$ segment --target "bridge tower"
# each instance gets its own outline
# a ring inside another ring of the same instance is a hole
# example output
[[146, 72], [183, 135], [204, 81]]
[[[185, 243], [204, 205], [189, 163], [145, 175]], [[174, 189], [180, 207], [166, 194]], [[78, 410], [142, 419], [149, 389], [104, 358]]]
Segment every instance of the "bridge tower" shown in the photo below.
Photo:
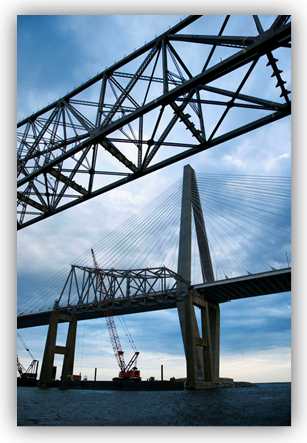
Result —
[[[178, 290], [185, 289], [187, 293], [184, 300], [177, 303], [178, 312], [186, 358], [187, 378], [187, 389], [196, 389], [213, 388], [219, 379], [220, 329], [220, 316], [219, 305], [209, 302], [187, 286], [183, 288], [184, 283], [179, 283]], [[208, 283], [213, 282], [214, 277], [205, 226], [198, 190], [195, 172], [190, 165], [186, 165], [184, 169], [182, 199], [178, 265], [177, 271], [186, 281], [191, 281], [191, 248], [192, 214], [194, 219], [203, 280]], [[198, 326], [194, 306], [199, 308], [201, 312], [201, 335]]]

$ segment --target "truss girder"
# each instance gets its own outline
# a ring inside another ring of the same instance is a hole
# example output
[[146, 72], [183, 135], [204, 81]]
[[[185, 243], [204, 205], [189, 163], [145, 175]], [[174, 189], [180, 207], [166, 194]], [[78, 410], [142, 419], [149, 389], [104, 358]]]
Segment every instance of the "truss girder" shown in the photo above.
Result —
[[103, 309], [106, 299], [108, 304], [120, 302], [124, 299], [128, 304], [137, 301], [141, 303], [151, 299], [162, 302], [169, 298], [173, 299], [177, 286], [178, 281], [184, 281], [178, 274], [164, 267], [160, 268], [148, 268], [131, 270], [99, 269], [99, 280], [95, 268], [72, 265], [71, 269], [60, 294], [55, 303], [54, 308], [59, 309], [74, 308], [87, 308], [87, 307]]
[[[269, 29], [264, 31], [258, 16], [252, 18], [253, 28], [248, 36], [227, 35], [227, 28], [230, 18], [226, 17], [216, 35], [179, 33], [198, 20], [204, 20], [205, 16], [190, 16], [55, 102], [18, 123], [18, 179], [17, 183], [18, 229], [20, 229], [166, 166], [285, 117], [291, 114], [290, 92], [287, 88], [275, 53], [277, 49], [290, 50], [291, 30], [290, 16], [278, 16]], [[244, 86], [250, 80], [253, 69], [263, 57], [267, 61], [263, 77], [275, 78], [279, 99], [272, 90], [272, 98], [262, 97], [259, 89], [253, 94], [244, 93]], [[235, 129], [227, 130], [227, 120], [233, 109], [240, 109], [259, 114], [252, 114], [249, 123], [237, 121]], [[204, 51], [198, 71], [187, 61], [187, 49], [190, 53], [197, 47]], [[238, 82], [236, 87], [222, 89], [213, 82], [222, 79], [227, 84], [228, 75], [238, 72]], [[209, 128], [207, 123], [212, 107], [221, 109], [221, 115], [214, 127]], [[213, 55], [216, 49], [223, 50], [224, 46], [233, 53], [213, 62]], [[97, 100], [93, 99], [93, 86], [98, 93]], [[169, 149], [170, 145], [177, 148], [178, 152]], [[116, 180], [117, 175], [123, 175], [123, 179]], [[182, 138], [182, 128], [185, 132], [186, 139]], [[85, 98], [87, 92], [90, 99]]]

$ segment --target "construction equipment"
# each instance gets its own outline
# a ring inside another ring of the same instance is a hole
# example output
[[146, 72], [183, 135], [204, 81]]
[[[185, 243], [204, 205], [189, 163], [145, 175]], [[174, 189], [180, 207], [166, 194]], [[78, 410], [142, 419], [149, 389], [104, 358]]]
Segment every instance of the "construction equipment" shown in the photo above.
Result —
[[100, 293], [100, 301], [105, 313], [106, 321], [112, 345], [115, 356], [120, 369], [119, 376], [112, 379], [115, 380], [141, 380], [140, 373], [137, 367], [133, 365], [136, 361], [139, 354], [136, 350], [128, 364], [126, 365], [124, 358], [124, 353], [122, 349], [116, 326], [110, 307], [108, 306], [107, 291], [105, 287], [104, 282], [97, 263], [93, 249], [91, 249], [96, 274], [97, 278], [97, 292]]
[[20, 362], [17, 354], [17, 369], [20, 375], [20, 378], [35, 379], [37, 378], [38, 367], [39, 361], [34, 359], [26, 370]]
[[38, 369], [39, 361], [35, 359], [29, 349], [20, 335], [17, 330], [17, 334], [20, 340], [25, 348], [29, 353], [32, 359], [32, 361], [27, 369], [27, 371], [24, 367], [20, 362], [18, 356], [17, 354], [17, 369], [20, 375], [20, 378], [35, 379], [37, 378]]

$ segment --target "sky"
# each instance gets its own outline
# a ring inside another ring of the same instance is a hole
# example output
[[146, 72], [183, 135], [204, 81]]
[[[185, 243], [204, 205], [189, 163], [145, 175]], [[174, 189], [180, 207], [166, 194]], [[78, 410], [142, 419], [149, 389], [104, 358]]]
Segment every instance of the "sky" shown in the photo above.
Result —
[[[291, 173], [291, 118], [287, 117], [265, 127], [187, 159], [24, 229], [17, 233], [17, 265], [18, 299], [30, 294], [55, 275], [174, 183], [181, 178], [184, 165], [188, 163], [199, 173], [267, 175], [289, 177]], [[17, 121], [34, 112], [61, 96], [105, 68], [183, 19], [185, 15], [169, 15], [47, 16], [20, 15], [17, 24]], [[221, 345], [220, 376], [253, 382], [291, 382], [291, 293], [284, 293], [231, 302], [221, 306]], [[164, 365], [164, 378], [185, 377], [185, 359], [176, 309], [125, 316], [125, 320], [140, 352], [139, 365], [143, 379], [153, 376], [160, 379], [160, 365]], [[78, 323], [78, 328], [75, 365], [75, 373], [81, 373], [93, 379], [95, 366], [98, 368], [98, 379], [110, 379], [117, 374], [118, 370], [109, 340], [108, 333], [104, 319]], [[47, 326], [20, 330], [21, 335], [36, 358], [42, 362]], [[31, 360], [18, 340], [17, 349], [21, 362], [25, 367]], [[290, 60], [286, 60], [285, 77], [288, 81], [287, 88], [291, 90]], [[66, 325], [60, 325], [57, 344], [64, 344]], [[256, 75], [253, 81], [265, 92], [266, 84], [262, 78]], [[59, 378], [62, 358], [57, 356], [55, 361]], [[263, 16], [263, 24], [272, 23], [272, 17]], [[187, 59], [193, 66], [193, 55], [187, 53]], [[131, 356], [133, 351], [127, 349], [125, 356]], [[235, 18], [232, 25], [236, 26]]]

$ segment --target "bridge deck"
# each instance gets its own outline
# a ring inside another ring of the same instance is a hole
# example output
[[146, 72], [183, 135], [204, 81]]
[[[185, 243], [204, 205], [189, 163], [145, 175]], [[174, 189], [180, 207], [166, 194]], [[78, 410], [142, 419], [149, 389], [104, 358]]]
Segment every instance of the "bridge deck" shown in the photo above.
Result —
[[[203, 283], [191, 287], [204, 296], [206, 300], [216, 303], [223, 303], [233, 300], [277, 293], [291, 291], [291, 268], [284, 269], [229, 279], [208, 284]], [[157, 310], [175, 308], [182, 295], [173, 292], [169, 292], [156, 297], [149, 294], [137, 297], [121, 298], [117, 298], [109, 302], [110, 307], [114, 316]], [[78, 320], [83, 320], [104, 317], [104, 310], [100, 307], [89, 304], [82, 307], [75, 306], [61, 309], [63, 313], [76, 315]], [[51, 311], [46, 311], [17, 316], [17, 327], [18, 329], [49, 324]]]
[[283, 292], [291, 291], [291, 268], [285, 268], [287, 269], [276, 270], [268, 272], [229, 279], [208, 284], [205, 283], [192, 286], [195, 290], [203, 295], [205, 299], [218, 303], [222, 303], [238, 299]]
[[[175, 292], [162, 293], [160, 296], [154, 296], [150, 294], [136, 297], [130, 297], [116, 298], [112, 300], [108, 299], [108, 307], [111, 311], [113, 316], [137, 313], [158, 310], [174, 308], [177, 306], [177, 301], [182, 300], [182, 294], [178, 294]], [[75, 315], [78, 320], [84, 320], [104, 317], [105, 310], [100, 305], [89, 304], [81, 306], [71, 306], [68, 308], [59, 308], [60, 312], [69, 315]], [[51, 310], [17, 316], [17, 327], [18, 329], [49, 324]]]

